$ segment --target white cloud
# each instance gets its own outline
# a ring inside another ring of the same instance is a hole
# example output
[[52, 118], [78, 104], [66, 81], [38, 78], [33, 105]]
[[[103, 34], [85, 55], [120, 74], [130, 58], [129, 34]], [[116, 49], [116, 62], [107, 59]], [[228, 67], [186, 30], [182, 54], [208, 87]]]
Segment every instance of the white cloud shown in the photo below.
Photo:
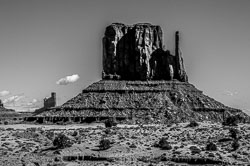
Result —
[[14, 95], [16, 96], [12, 96], [8, 98], [3, 100], [4, 105], [5, 104], [9, 104], [14, 103], [25, 97], [26, 96], [20, 95], [22, 96]]
[[29, 98], [25, 96], [22, 94], [18, 94], [20, 95], [15, 95], [5, 99], [3, 102], [5, 102], [5, 107], [9, 109], [13, 109], [18, 112], [34, 111], [35, 110], [42, 107], [43, 105], [43, 100], [39, 100], [34, 98], [28, 99]]
[[38, 100], [37, 99], [33, 99], [32, 102], [32, 103], [36, 103]]
[[32, 106], [33, 104], [34, 103], [31, 102], [27, 103], [27, 106]]
[[66, 85], [70, 83], [74, 83], [75, 82], [80, 78], [78, 74], [72, 74], [74, 75], [64, 77], [64, 78], [59, 79], [56, 83], [56, 84], [61, 85]]
[[234, 96], [238, 94], [238, 92], [234, 91], [236, 92], [234, 92], [227, 90], [226, 91], [225, 90], [223, 94], [229, 96]]
[[6, 96], [10, 94], [10, 92], [6, 90], [4, 90], [0, 92], [0, 95], [1, 97]]
[[36, 104], [38, 101], [37, 99], [33, 99], [32, 101], [27, 103], [26, 105], [28, 106], [32, 106]]

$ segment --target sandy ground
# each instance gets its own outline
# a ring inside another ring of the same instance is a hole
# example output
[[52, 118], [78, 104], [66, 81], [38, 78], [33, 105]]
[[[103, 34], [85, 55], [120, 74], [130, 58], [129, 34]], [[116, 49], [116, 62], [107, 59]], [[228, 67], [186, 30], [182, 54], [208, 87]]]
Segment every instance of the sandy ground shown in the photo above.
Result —
[[62, 125], [45, 125], [29, 124], [16, 124], [4, 125], [0, 125], [0, 128], [5, 128], [3, 129], [12, 128], [16, 130], [23, 130], [29, 128], [40, 128], [46, 130], [50, 130], [54, 129], [63, 130], [75, 129], [86, 128], [92, 128], [101, 127], [105, 127], [103, 123], [94, 123], [90, 124], [78, 124]]
[[[189, 123], [183, 123], [168, 125], [145, 125], [141, 126], [133, 125], [120, 125], [107, 129], [102, 123], [71, 125], [36, 125], [26, 124], [4, 125], [0, 125], [0, 165], [9, 166], [36, 166], [40, 165], [48, 166], [52, 165], [56, 166], [95, 165], [172, 165], [209, 164], [209, 162], [216, 162], [212, 165], [220, 164], [229, 165], [245, 165], [250, 164], [250, 125], [244, 124], [240, 124], [235, 128], [239, 131], [238, 136], [239, 149], [233, 151], [232, 146], [233, 140], [230, 136], [229, 129], [234, 127], [225, 127], [218, 123], [213, 124], [209, 122], [203, 122], [197, 127], [186, 127]], [[59, 133], [65, 134], [74, 143], [71, 147], [60, 149], [54, 149], [52, 143], [54, 139]], [[155, 146], [161, 138], [166, 138], [172, 149], [164, 150]], [[106, 150], [100, 150], [99, 143], [102, 138], [110, 140], [111, 144], [110, 148]], [[217, 147], [217, 151], [209, 151], [205, 149], [209, 141], [215, 143]], [[86, 157], [92, 156], [91, 162]], [[92, 161], [96, 159], [101, 161]]]

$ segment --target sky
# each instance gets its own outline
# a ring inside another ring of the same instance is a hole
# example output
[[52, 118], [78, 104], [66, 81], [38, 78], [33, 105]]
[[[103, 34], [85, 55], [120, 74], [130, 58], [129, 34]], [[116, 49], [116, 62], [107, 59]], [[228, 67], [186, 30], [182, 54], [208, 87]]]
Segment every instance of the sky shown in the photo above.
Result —
[[244, 0], [0, 0], [0, 97], [7, 108], [13, 108], [18, 111], [30, 111], [43, 106], [43, 99], [53, 92], [57, 92], [57, 104], [60, 105], [78, 94], [90, 84], [101, 79], [102, 63], [102, 39], [104, 35], [105, 27], [114, 22], [120, 22], [126, 24], [132, 24], [146, 22], [161, 26], [164, 34], [164, 44], [174, 54], [174, 32], [178, 30], [181, 36], [180, 45], [182, 49], [184, 61], [189, 78], [189, 82], [208, 95], [229, 106], [242, 109], [250, 112], [250, 73], [250, 23], [249, 19], [250, 13], [250, 0]]

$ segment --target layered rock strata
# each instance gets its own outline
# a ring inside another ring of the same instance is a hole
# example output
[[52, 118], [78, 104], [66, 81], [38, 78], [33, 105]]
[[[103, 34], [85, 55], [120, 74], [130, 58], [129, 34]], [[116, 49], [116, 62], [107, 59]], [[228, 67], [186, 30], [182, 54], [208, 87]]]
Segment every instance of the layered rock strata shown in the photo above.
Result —
[[234, 115], [239, 115], [245, 118], [248, 116], [239, 110], [228, 107], [217, 101], [205, 95], [199, 90], [189, 83], [177, 81], [133, 81], [111, 80], [101, 80], [101, 81], [94, 83], [85, 89], [78, 95], [65, 103], [62, 106], [50, 109], [38, 115], [41, 117], [63, 117], [74, 117], [97, 118], [94, 120], [100, 120], [103, 118], [111, 118], [124, 119], [144, 122], [148, 121], [155, 122], [181, 122], [193, 120], [202, 121], [207, 120], [221, 122], [226, 117]]

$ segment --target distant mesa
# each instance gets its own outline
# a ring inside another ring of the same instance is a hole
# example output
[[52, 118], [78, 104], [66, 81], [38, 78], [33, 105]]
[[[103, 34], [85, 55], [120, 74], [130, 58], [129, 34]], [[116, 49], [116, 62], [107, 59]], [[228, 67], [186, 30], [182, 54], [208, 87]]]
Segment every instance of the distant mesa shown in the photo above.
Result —
[[14, 111], [16, 110], [10, 109], [5, 108], [3, 103], [0, 99], [0, 119], [7, 117], [13, 117], [18, 116], [20, 115], [16, 112]]
[[12, 109], [9, 109], [5, 108], [3, 103], [1, 99], [0, 102], [0, 113], [7, 112], [16, 112]]
[[105, 35], [103, 39], [103, 69], [102, 78], [108, 80], [106, 79], [117, 80], [115, 79], [124, 80], [171, 80], [175, 79], [183, 82], [187, 82], [188, 80], [179, 46], [179, 32], [176, 32], [175, 37], [175, 55], [172, 55], [169, 50], [163, 50], [163, 35], [161, 27], [156, 25], [152, 25], [147, 23], [142, 23], [131, 26], [126, 25], [119, 23], [114, 23], [106, 28]]

